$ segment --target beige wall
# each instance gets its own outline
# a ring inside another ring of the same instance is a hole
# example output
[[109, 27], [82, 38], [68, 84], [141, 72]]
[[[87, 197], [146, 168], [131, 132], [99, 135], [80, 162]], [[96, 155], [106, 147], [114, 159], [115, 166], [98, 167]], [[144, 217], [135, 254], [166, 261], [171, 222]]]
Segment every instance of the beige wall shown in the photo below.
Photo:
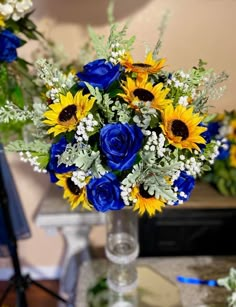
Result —
[[[236, 23], [235, 17], [236, 7], [236, 0], [145, 0], [116, 0], [115, 15], [118, 21], [122, 23], [129, 18], [130, 20], [129, 34], [137, 37], [133, 52], [139, 59], [143, 58], [145, 48], [144, 42], [153, 47], [158, 37], [157, 29], [164, 12], [170, 10], [170, 16], [161, 51], [161, 56], [166, 57], [169, 69], [183, 68], [187, 69], [196, 64], [199, 58], [203, 59], [218, 72], [224, 70], [231, 76], [227, 83], [227, 90], [223, 98], [220, 102], [214, 102], [217, 111], [234, 108], [235, 104], [234, 99], [234, 85], [236, 81], [236, 62], [235, 58], [236, 44], [236, 37], [235, 33]], [[106, 25], [106, 12], [107, 0], [69, 0], [66, 6], [64, 0], [35, 0], [36, 13], [35, 14], [35, 19], [45, 34], [64, 45], [65, 51], [72, 57], [76, 57], [80, 48], [87, 39], [87, 24], [91, 24], [94, 27], [101, 33], [108, 33], [108, 28]]]
[[[199, 58], [206, 60], [217, 72], [224, 70], [229, 73], [230, 77], [227, 83], [227, 91], [222, 99], [213, 103], [218, 111], [235, 108], [236, 64], [235, 56], [236, 46], [236, 20], [235, 16], [236, 8], [236, 0], [117, 0], [115, 14], [118, 21], [123, 22], [130, 17], [129, 33], [137, 37], [133, 54], [139, 59], [143, 59], [144, 49], [144, 42], [153, 47], [158, 35], [157, 29], [164, 11], [169, 9], [171, 14], [161, 50], [161, 56], [167, 57], [168, 69], [189, 68], [197, 63]], [[86, 27], [88, 23], [94, 27], [101, 33], [107, 33], [106, 16], [105, 12], [108, 1], [102, 0], [72, 0], [68, 1], [60, 0], [35, 0], [35, 9], [34, 18], [41, 31], [63, 45], [70, 57], [75, 58], [80, 48], [87, 39], [87, 32]], [[16, 160], [14, 156], [10, 156], [10, 160], [25, 209], [33, 234], [32, 238], [20, 244], [20, 254], [25, 264], [50, 266], [59, 264], [63, 253], [63, 241], [61, 236], [50, 237], [46, 235], [44, 231], [36, 226], [33, 221], [33, 217], [48, 184], [43, 175], [34, 174], [30, 167]], [[24, 47], [21, 52], [28, 56], [37, 44], [33, 43]]]

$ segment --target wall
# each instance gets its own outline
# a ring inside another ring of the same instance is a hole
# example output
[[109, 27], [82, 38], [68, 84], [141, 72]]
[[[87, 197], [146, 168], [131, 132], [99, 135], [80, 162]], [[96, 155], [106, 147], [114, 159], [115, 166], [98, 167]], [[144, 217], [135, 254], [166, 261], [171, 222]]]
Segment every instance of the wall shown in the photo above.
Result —
[[[137, 36], [133, 55], [142, 61], [146, 43], [153, 48], [158, 36], [157, 29], [164, 12], [168, 9], [171, 14], [161, 50], [161, 56], [166, 57], [168, 69], [182, 68], [187, 69], [196, 64], [199, 58], [203, 59], [218, 72], [224, 70], [231, 76], [227, 82], [227, 90], [223, 98], [219, 101], [211, 102], [215, 107], [214, 111], [220, 111], [235, 108], [234, 88], [236, 83], [236, 63], [235, 59], [236, 37], [233, 32], [236, 27], [235, 13], [236, 9], [236, 1], [232, 0], [116, 0], [115, 17], [121, 23], [130, 18], [129, 34]], [[108, 1], [102, 0], [88, 0], [84, 1], [72, 0], [66, 2], [62, 0], [34, 0], [35, 8], [34, 19], [42, 32], [64, 46], [65, 52], [72, 58], [76, 58], [81, 47], [87, 40], [87, 24], [91, 24], [100, 33], [108, 33], [108, 28], [106, 24], [106, 9]], [[32, 232], [32, 238], [20, 243], [20, 253], [22, 261], [26, 266], [34, 266], [51, 267], [59, 265], [63, 255], [64, 243], [62, 237], [58, 234], [53, 237], [48, 236], [44, 231], [35, 225], [34, 216], [49, 183], [44, 175], [34, 174], [29, 166], [18, 161], [15, 155], [8, 155], [17, 184]], [[21, 54], [28, 57], [37, 44], [32, 43], [22, 48]], [[103, 237], [99, 243], [97, 241], [101, 236], [97, 236], [95, 231], [93, 235], [93, 240], [99, 244], [103, 243]], [[3, 267], [10, 264], [1, 258], [0, 265]]]

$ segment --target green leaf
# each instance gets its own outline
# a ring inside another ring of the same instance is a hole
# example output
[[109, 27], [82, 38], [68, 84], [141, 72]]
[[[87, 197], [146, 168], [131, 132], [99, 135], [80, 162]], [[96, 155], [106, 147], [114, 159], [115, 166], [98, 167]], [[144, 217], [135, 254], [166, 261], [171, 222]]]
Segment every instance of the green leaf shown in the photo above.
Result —
[[223, 195], [228, 196], [229, 194], [229, 193], [226, 187], [225, 182], [223, 178], [219, 178], [217, 182], [216, 181], [216, 185], [219, 190]]
[[12, 91], [11, 95], [11, 99], [18, 107], [23, 108], [24, 106], [24, 98], [22, 90], [19, 86], [20, 85], [16, 85], [14, 89]]
[[202, 167], [202, 171], [205, 172], [212, 170], [210, 169], [212, 168], [208, 165], [203, 165]]
[[46, 168], [48, 164], [50, 159], [49, 154], [41, 155], [40, 153], [38, 154], [36, 153], [32, 156], [36, 156], [38, 157], [37, 161], [39, 162], [41, 168], [44, 169]]

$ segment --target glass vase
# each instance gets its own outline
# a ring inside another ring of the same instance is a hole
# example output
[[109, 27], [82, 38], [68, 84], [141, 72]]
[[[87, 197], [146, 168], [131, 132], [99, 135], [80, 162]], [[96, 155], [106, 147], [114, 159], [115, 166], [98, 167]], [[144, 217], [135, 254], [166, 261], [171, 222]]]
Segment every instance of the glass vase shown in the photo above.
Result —
[[139, 253], [138, 232], [138, 218], [137, 214], [128, 208], [124, 208], [126, 209], [110, 211], [106, 214], [106, 243], [105, 250], [106, 256], [109, 261], [109, 267], [107, 277], [108, 288], [118, 293], [124, 293], [129, 292], [135, 289], [137, 285], [136, 258], [137, 259]]

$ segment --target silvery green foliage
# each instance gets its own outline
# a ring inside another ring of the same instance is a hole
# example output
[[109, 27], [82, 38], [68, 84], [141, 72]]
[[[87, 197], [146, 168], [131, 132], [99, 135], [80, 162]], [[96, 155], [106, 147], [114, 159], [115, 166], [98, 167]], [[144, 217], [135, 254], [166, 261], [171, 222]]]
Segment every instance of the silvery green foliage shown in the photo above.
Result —
[[104, 175], [104, 174], [108, 172], [103, 166], [102, 163], [100, 156], [101, 155], [97, 155], [96, 159], [93, 162], [91, 166], [91, 171], [94, 177], [100, 177]]
[[128, 106], [128, 105], [123, 104], [118, 100], [116, 100], [112, 107], [112, 111], [115, 112], [115, 116], [117, 120], [118, 121], [122, 123], [128, 123], [131, 117], [131, 110]]
[[26, 122], [28, 121], [33, 123], [28, 125], [25, 124], [23, 131], [23, 137], [29, 126], [31, 126], [31, 137], [29, 138], [41, 139], [45, 138], [47, 134], [45, 128], [44, 130], [45, 125], [42, 122], [43, 113], [47, 110], [46, 104], [43, 104], [40, 99], [36, 98], [33, 104], [33, 107], [31, 111], [28, 106], [24, 106], [24, 108], [22, 109], [18, 107], [14, 104], [13, 103], [8, 101], [5, 105], [5, 106], [0, 107], [0, 123], [10, 123], [8, 122], [13, 121], [17, 122], [18, 121]]
[[78, 167], [80, 170], [85, 171], [85, 172], [90, 171], [91, 175], [96, 176], [94, 177], [99, 177], [105, 174], [108, 171], [102, 166], [101, 157], [100, 159], [100, 154], [97, 150], [96, 152], [91, 150], [90, 146], [79, 143], [77, 143], [73, 145], [72, 144], [68, 144], [65, 150], [60, 156], [58, 159], [58, 163], [59, 165], [63, 163], [64, 164], [68, 166], [74, 165]]
[[217, 281], [219, 285], [225, 287], [228, 291], [232, 291], [232, 294], [227, 298], [228, 304], [228, 306], [232, 307], [236, 307], [236, 269], [232, 268], [231, 268], [228, 276], [224, 278], [218, 279]]
[[19, 140], [11, 142], [9, 145], [8, 145], [5, 147], [7, 151], [18, 152], [24, 152], [29, 151], [29, 152], [46, 154], [48, 155], [49, 150], [51, 146], [50, 144], [45, 143], [45, 141], [41, 142], [40, 140], [36, 140], [32, 142], [27, 143], [23, 141]]
[[209, 98], [214, 99], [219, 99], [222, 95], [224, 91], [225, 87], [226, 86], [221, 87], [217, 87], [218, 85], [228, 79], [228, 74], [223, 71], [224, 72], [218, 73], [220, 74], [212, 73], [210, 74], [208, 78], [206, 78], [205, 86], [204, 88], [205, 94], [209, 96]]
[[236, 270], [235, 268], [231, 268], [229, 272], [229, 275], [227, 277], [219, 279], [217, 281], [220, 286], [224, 286], [227, 290], [232, 291], [236, 291]]
[[[111, 122], [115, 122], [119, 121], [123, 123], [127, 122], [130, 120], [131, 116], [131, 112], [130, 108], [126, 105], [120, 103], [119, 100], [113, 101], [109, 96], [109, 94], [104, 94], [102, 95], [98, 88], [95, 88], [89, 84], [90, 83], [85, 82], [86, 85], [89, 90], [89, 91], [96, 99], [96, 103], [97, 105], [103, 113], [110, 123]], [[102, 122], [101, 118], [99, 122]]]
[[144, 165], [146, 164], [144, 169], [141, 173], [140, 178], [139, 177], [140, 182], [144, 183], [144, 189], [147, 190], [150, 195], [155, 195], [156, 198], [168, 199], [170, 201], [175, 201], [177, 198], [176, 194], [171, 187], [168, 181], [168, 179], [172, 181], [179, 172], [182, 163], [178, 160], [177, 153], [176, 149], [172, 154], [171, 159], [164, 157], [162, 159], [158, 158], [155, 152], [143, 152], [142, 157]]
[[149, 194], [155, 196], [155, 198], [160, 199], [158, 198], [166, 199], [174, 201], [177, 200], [177, 196], [175, 192], [172, 190], [171, 185], [167, 182], [167, 178], [172, 178], [179, 171], [180, 163], [178, 162], [170, 162], [165, 160], [165, 159], [161, 159], [163, 160], [157, 165], [152, 165], [150, 168], [148, 167], [145, 168], [145, 171], [143, 171], [140, 177], [140, 181], [144, 183], [144, 189], [148, 191]]
[[95, 50], [98, 58], [102, 58], [108, 60], [110, 60], [111, 55], [112, 57], [112, 52], [114, 52], [114, 48], [116, 48], [116, 52], [121, 55], [124, 50], [127, 51], [131, 50], [131, 48], [135, 40], [135, 36], [130, 37], [132, 38], [127, 39], [125, 38], [128, 27], [127, 23], [124, 26], [121, 30], [118, 30], [118, 25], [115, 23], [111, 25], [110, 34], [107, 41], [105, 43], [105, 36], [103, 35], [99, 35], [91, 28], [93, 27], [88, 27], [88, 31]]
[[227, 298], [228, 306], [231, 307], [236, 307], [236, 292], [234, 292]]
[[174, 201], [177, 199], [176, 193], [171, 189], [171, 185], [167, 182], [166, 178], [172, 178], [178, 172], [180, 163], [175, 161], [169, 162], [164, 159], [157, 165], [153, 165], [149, 167], [144, 167], [143, 163], [140, 163], [134, 166], [132, 172], [128, 174], [126, 178], [122, 181], [122, 185], [127, 187], [127, 188], [136, 186], [134, 185], [144, 184], [144, 189], [148, 191], [149, 194], [154, 196], [158, 199], [160, 198], [169, 200]]
[[102, 97], [102, 101], [98, 104], [101, 110], [103, 110], [103, 112], [106, 116], [107, 117], [109, 122], [112, 122], [110, 121], [114, 120], [114, 112], [112, 110], [111, 105], [114, 103], [110, 98], [108, 94], [104, 94]]
[[138, 163], [140, 164], [135, 164], [133, 167], [132, 172], [128, 173], [126, 177], [121, 183], [123, 185], [127, 187], [134, 187], [138, 181], [139, 176], [140, 177], [143, 170], [143, 163]]
[[30, 110], [28, 106], [24, 106], [24, 108], [22, 109], [16, 106], [16, 105], [9, 101], [6, 102], [5, 106], [0, 107], [0, 122], [7, 123], [13, 120], [14, 121], [24, 121], [31, 120], [37, 127], [42, 126], [42, 117], [43, 113], [47, 110], [47, 108], [46, 104], [43, 104], [40, 99], [35, 99], [32, 110]]
[[78, 158], [78, 155], [82, 155], [80, 156], [82, 157], [91, 152], [91, 150], [88, 146], [88, 148], [84, 147], [84, 149], [80, 143], [75, 143], [77, 144], [69, 144], [67, 145], [65, 150], [58, 158], [58, 164], [65, 164], [66, 166], [70, 166], [74, 164], [76, 159]]
[[156, 111], [155, 109], [150, 107], [150, 102], [148, 102], [144, 103], [143, 101], [139, 101], [137, 104], [138, 107], [140, 111], [134, 116], [133, 121], [141, 128], [145, 130], [149, 127], [152, 120], [156, 121], [155, 120], [156, 115]]
[[193, 69], [191, 75], [191, 79], [196, 82], [196, 84], [202, 85], [202, 89], [196, 97], [195, 102], [194, 100], [195, 110], [198, 112], [202, 111], [207, 109], [206, 103], [208, 99], [216, 100], [220, 98], [223, 94], [227, 86], [223, 86], [219, 87], [218, 85], [223, 82], [227, 80], [229, 76], [224, 71], [218, 74], [212, 72], [212, 70], [205, 70], [204, 66], [206, 63], [200, 60], [199, 63], [199, 68], [200, 69], [196, 70]]
[[66, 94], [69, 90], [75, 83], [75, 77], [72, 73], [66, 74], [63, 73], [52, 60], [40, 59], [35, 62], [35, 67], [37, 71], [37, 78], [35, 81], [37, 85], [41, 86], [45, 85], [50, 87], [50, 88], [46, 93], [46, 97], [47, 97], [55, 103], [60, 101], [59, 99], [59, 95], [62, 94]]
[[153, 53], [153, 57], [156, 58], [161, 48], [162, 44], [163, 37], [167, 27], [170, 15], [170, 11], [168, 10], [166, 11], [165, 11], [162, 17], [160, 24], [158, 28], [159, 32], [159, 37], [157, 42], [154, 48]]
[[33, 116], [32, 120], [34, 125], [38, 128], [44, 127], [44, 123], [43, 125], [42, 120], [44, 112], [46, 112], [47, 108], [47, 106], [46, 104], [42, 102], [40, 98], [36, 97], [34, 100], [33, 105]]
[[90, 150], [82, 149], [81, 151], [77, 153], [77, 157], [74, 161], [74, 164], [80, 169], [84, 171], [88, 171], [91, 167], [98, 156], [99, 158], [99, 152], [97, 152]]
[[108, 94], [106, 94], [102, 95], [98, 88], [95, 88], [89, 84], [90, 83], [85, 82], [86, 85], [92, 96], [93, 95], [96, 99], [96, 103], [98, 106], [103, 112], [110, 122], [111, 120], [112, 122], [114, 115], [114, 113], [111, 107], [111, 106], [114, 102], [110, 98]]
[[9, 101], [7, 101], [5, 105], [5, 106], [0, 107], [0, 123], [8, 123], [11, 121], [19, 121], [23, 122], [28, 120], [32, 120], [34, 117], [34, 112], [29, 110], [29, 108], [28, 106], [24, 106], [24, 108], [22, 109], [18, 107], [13, 103]]
[[228, 76], [225, 72], [222, 72], [218, 74], [208, 71], [208, 72], [201, 81], [203, 88], [202, 90], [196, 98], [194, 102], [195, 106], [195, 110], [199, 112], [207, 109], [206, 105], [205, 105], [208, 99], [216, 100], [220, 98], [224, 93], [226, 86], [218, 86], [218, 85], [226, 80], [227, 80]]

